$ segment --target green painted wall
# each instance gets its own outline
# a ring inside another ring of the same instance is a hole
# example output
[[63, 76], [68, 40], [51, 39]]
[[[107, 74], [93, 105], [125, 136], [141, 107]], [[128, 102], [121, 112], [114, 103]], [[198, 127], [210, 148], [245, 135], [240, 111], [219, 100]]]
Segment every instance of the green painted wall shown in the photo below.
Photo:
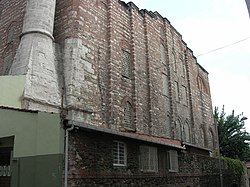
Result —
[[38, 112], [26, 112], [8, 109], [0, 109], [0, 138], [5, 137], [14, 136], [14, 150], [13, 157], [23, 157], [39, 155], [56, 154], [63, 154], [63, 146], [64, 130], [60, 126], [60, 121], [59, 114], [54, 114]]
[[48, 155], [38, 156], [26, 157], [18, 158], [18, 160], [14, 161], [13, 160], [12, 168], [12, 172], [11, 187], [61, 187], [62, 176], [63, 156], [64, 155], [59, 154], [56, 154], [52, 155]]
[[46, 113], [42, 112], [35, 112], [15, 110], [13, 109], [0, 108], [0, 142], [4, 140], [7, 137], [14, 136], [13, 150], [12, 173], [11, 179], [12, 183], [11, 187], [55, 187], [60, 186], [61, 182], [64, 147], [64, 130], [61, 128], [59, 114]]
[[22, 104], [22, 100], [24, 89], [25, 80], [25, 76], [23, 75], [20, 75], [16, 76], [0, 76], [0, 106], [6, 106], [16, 108], [21, 108]]

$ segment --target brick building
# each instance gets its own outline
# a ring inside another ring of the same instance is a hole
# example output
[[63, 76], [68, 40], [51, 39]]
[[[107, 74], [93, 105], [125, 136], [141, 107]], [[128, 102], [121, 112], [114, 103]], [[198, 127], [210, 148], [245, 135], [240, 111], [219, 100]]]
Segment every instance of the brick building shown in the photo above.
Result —
[[[6, 162], [12, 167], [11, 186], [56, 186], [62, 179], [65, 186], [167, 186], [175, 187], [200, 186], [215, 186], [219, 184], [218, 161], [212, 157], [216, 151], [216, 138], [213, 120], [211, 98], [207, 71], [200, 66], [180, 34], [167, 19], [156, 12], [141, 10], [135, 5], [116, 0], [0, 0], [0, 34], [2, 42], [0, 44], [0, 82], [2, 89], [0, 93], [2, 110], [19, 114], [37, 112], [54, 113], [62, 121], [50, 121], [58, 141], [61, 136], [61, 130], [65, 130], [65, 140], [57, 144], [49, 151], [43, 151], [22, 157], [18, 157], [15, 139], [9, 139], [7, 149], [0, 146], [5, 155], [11, 155], [11, 160]], [[22, 174], [20, 168], [28, 168], [34, 179], [33, 183], [29, 181], [30, 176]], [[47, 132], [32, 117], [39, 131], [44, 132], [44, 140]], [[53, 153], [57, 155], [54, 159], [56, 164], [52, 165], [47, 161]], [[15, 121], [7, 121], [10, 125], [1, 124], [0, 128], [7, 130]], [[31, 161], [39, 159], [48, 164], [44, 165]], [[2, 131], [0, 141], [6, 139], [7, 135]], [[63, 154], [66, 171], [61, 166]], [[43, 180], [47, 173], [54, 177]], [[16, 137], [17, 131], [7, 137]], [[46, 143], [37, 146], [46, 149]], [[65, 150], [61, 151], [60, 146], [65, 146]], [[23, 182], [17, 182], [21, 176]], [[20, 164], [12, 164], [13, 160]]]

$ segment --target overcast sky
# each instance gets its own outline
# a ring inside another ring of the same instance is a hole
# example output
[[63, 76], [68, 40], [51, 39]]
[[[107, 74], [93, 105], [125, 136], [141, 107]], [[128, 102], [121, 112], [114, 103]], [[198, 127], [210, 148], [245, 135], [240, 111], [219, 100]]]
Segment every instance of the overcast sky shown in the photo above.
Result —
[[[244, 116], [248, 117], [249, 119], [245, 121], [247, 130], [250, 133], [250, 46], [250, 21], [245, 2], [245, 0], [159, 0], [131, 0], [141, 9], [146, 9], [159, 12], [162, 16], [167, 18], [171, 23], [180, 33], [190, 49], [192, 49], [199, 63], [209, 72], [210, 86], [212, 97], [213, 106], [217, 106], [221, 109], [224, 104], [226, 112], [229, 115], [234, 108], [236, 114], [244, 113]], [[222, 49], [214, 51], [215, 52], [205, 53], [221, 47]], [[198, 56], [203, 53], [205, 55]], [[129, 2], [128, 0], [124, 2]]]

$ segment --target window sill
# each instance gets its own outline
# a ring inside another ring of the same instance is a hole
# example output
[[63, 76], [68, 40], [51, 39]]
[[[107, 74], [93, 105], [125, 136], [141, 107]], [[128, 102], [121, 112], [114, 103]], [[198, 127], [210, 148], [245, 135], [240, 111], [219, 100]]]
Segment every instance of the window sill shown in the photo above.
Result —
[[126, 165], [124, 164], [113, 164], [114, 167], [126, 167]]

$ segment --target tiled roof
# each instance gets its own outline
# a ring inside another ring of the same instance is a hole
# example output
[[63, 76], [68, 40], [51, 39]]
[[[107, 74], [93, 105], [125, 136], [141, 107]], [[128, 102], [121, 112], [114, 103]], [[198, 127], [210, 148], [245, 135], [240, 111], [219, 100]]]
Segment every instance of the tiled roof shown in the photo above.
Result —
[[146, 142], [151, 143], [168, 146], [171, 147], [179, 149], [186, 149], [181, 145], [181, 141], [172, 139], [157, 137], [145, 134], [132, 132], [123, 132], [112, 129], [101, 127], [96, 126], [80, 122], [74, 121], [70, 120], [72, 121], [68, 121], [68, 125], [73, 125], [77, 128], [83, 130], [91, 130], [115, 135], [119, 136], [133, 139]]

